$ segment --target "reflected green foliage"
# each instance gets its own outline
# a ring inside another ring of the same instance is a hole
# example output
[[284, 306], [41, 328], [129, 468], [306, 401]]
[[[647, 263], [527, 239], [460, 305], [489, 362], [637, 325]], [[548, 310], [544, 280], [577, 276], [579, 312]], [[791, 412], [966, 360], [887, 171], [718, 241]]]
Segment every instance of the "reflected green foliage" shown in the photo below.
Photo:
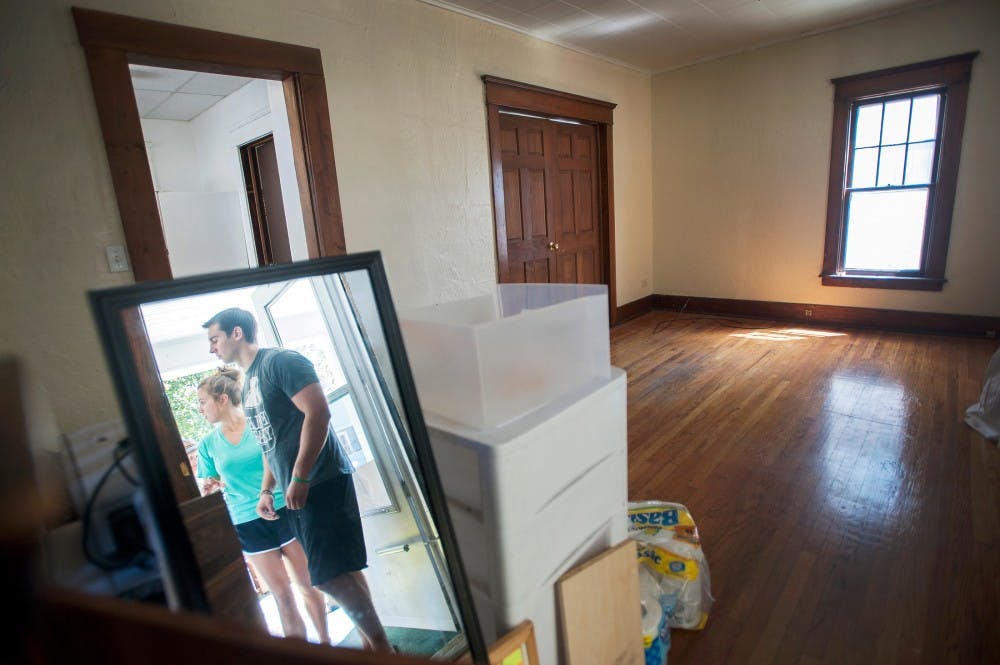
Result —
[[217, 370], [210, 369], [204, 371], [172, 379], [163, 381], [165, 392], [182, 440], [186, 443], [199, 441], [211, 431], [212, 427], [200, 413], [197, 396], [197, 386], [206, 377]]

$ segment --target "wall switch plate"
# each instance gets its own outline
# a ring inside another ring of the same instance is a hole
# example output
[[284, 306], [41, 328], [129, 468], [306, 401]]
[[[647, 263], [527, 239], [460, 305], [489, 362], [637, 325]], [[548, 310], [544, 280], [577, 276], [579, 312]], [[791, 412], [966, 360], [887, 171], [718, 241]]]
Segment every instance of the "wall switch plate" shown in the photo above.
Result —
[[125, 272], [129, 270], [129, 266], [127, 254], [125, 247], [120, 245], [106, 246], [106, 254], [110, 272]]

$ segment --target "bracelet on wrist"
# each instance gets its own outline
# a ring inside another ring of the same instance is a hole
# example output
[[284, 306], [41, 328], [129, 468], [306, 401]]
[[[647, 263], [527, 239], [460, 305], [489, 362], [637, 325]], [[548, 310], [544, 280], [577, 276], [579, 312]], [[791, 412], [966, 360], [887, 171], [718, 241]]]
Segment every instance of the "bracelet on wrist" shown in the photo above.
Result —
[[296, 482], [308, 485], [310, 483], [307, 479], [297, 476], [292, 475], [291, 480], [292, 482]]
[[260, 495], [269, 495], [273, 497], [273, 491], [270, 489], [262, 489], [260, 493]]

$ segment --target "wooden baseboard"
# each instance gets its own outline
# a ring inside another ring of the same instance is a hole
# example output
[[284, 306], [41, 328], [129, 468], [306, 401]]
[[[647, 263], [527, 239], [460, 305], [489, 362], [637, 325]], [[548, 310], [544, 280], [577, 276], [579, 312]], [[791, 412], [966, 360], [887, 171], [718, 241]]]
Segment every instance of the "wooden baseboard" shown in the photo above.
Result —
[[655, 294], [621, 306], [617, 311], [616, 324], [652, 310], [682, 310], [686, 313], [736, 316], [815, 324], [903, 331], [907, 332], [945, 334], [995, 338], [1000, 332], [1000, 317], [966, 315], [826, 305], [696, 297]]
[[613, 325], [617, 325], [626, 321], [637, 317], [647, 313], [654, 309], [654, 301], [657, 296], [653, 295], [649, 295], [616, 308]]

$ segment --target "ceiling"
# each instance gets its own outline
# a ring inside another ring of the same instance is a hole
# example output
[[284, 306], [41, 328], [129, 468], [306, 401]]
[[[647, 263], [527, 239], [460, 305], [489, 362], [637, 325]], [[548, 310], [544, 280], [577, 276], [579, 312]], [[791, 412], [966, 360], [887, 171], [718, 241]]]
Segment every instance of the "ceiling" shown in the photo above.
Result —
[[642, 71], [657, 72], [865, 21], [944, 0], [420, 0], [426, 3], [506, 26], [535, 37]]
[[148, 119], [190, 121], [228, 95], [255, 79], [131, 64], [129, 66], [140, 117]]

